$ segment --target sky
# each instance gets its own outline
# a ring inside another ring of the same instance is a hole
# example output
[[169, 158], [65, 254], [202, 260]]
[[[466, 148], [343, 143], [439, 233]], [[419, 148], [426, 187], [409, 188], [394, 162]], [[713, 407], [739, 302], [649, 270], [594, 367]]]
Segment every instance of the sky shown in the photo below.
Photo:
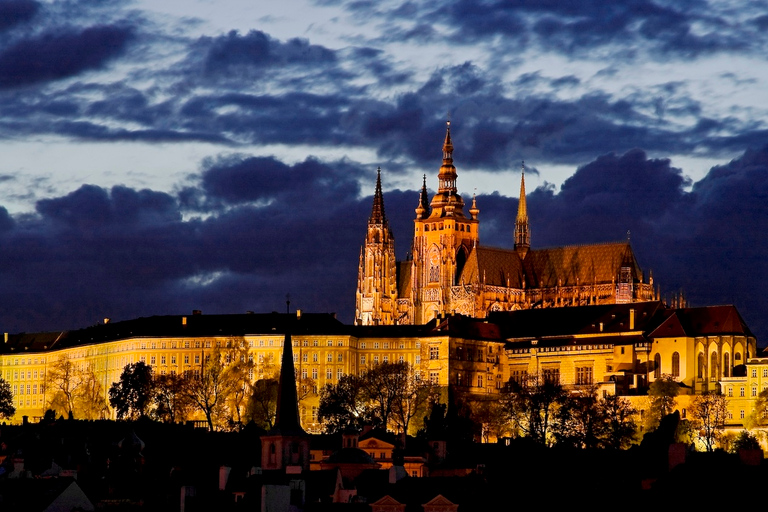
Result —
[[467, 198], [477, 193], [481, 244], [511, 248], [521, 163], [524, 159], [533, 248], [630, 239], [640, 264], [667, 298], [683, 292], [692, 306], [735, 303], [762, 345], [768, 344], [768, 62], [768, 0], [581, 1], [535, 0], [193, 0], [160, 2], [145, 0], [0, 0], [0, 330], [10, 332], [71, 329], [100, 322], [163, 314], [284, 311], [289, 293], [292, 309], [338, 313], [340, 320], [352, 322], [357, 268], [378, 167], [382, 168], [385, 207], [401, 258], [409, 249], [422, 174], [435, 190], [447, 117], [451, 119], [459, 191]]

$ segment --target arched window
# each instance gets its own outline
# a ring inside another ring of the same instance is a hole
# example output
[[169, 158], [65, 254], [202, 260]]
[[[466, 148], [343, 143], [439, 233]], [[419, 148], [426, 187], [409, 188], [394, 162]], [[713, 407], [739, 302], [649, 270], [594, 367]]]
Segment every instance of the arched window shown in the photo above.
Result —
[[697, 374], [699, 379], [704, 379], [706, 376], [706, 361], [705, 357], [703, 353], [700, 353], [698, 357], [698, 370]]
[[428, 282], [438, 282], [440, 275], [440, 255], [437, 247], [433, 246], [429, 253], [428, 268]]
[[730, 355], [727, 353], [725, 353], [724, 356], [723, 373], [724, 377], [730, 377], [731, 372], [730, 371]]
[[656, 353], [654, 357], [654, 378], [658, 380], [661, 376], [661, 358], [660, 354]]
[[737, 352], [734, 356], [734, 361], [741, 361], [741, 354]]
[[717, 381], [719, 377], [719, 366], [718, 355], [716, 351], [711, 354], [710, 375], [710, 381]]
[[679, 377], [680, 375], [680, 356], [678, 352], [674, 352], [672, 355], [672, 376], [675, 377]]

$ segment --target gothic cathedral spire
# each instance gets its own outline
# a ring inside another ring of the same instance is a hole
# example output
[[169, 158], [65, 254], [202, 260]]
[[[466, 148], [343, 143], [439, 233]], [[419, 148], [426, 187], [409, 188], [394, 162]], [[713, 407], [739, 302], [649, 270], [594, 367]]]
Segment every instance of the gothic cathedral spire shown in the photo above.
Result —
[[521, 168], [521, 183], [519, 201], [514, 234], [514, 247], [522, 259], [524, 259], [530, 247], [530, 232], [526, 198], [525, 181], [524, 177], [525, 167], [523, 162]]
[[377, 172], [377, 177], [371, 213], [369, 218], [365, 243], [361, 250], [358, 275], [358, 284], [356, 294], [356, 311], [355, 322], [359, 325], [391, 325], [395, 322], [394, 311], [397, 295], [396, 266], [394, 240], [385, 212], [381, 181], [381, 168]]

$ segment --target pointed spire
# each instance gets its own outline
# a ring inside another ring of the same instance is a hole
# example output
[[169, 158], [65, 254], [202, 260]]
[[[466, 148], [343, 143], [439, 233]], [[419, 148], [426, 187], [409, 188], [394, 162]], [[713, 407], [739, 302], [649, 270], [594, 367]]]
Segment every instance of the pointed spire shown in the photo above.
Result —
[[456, 181], [457, 175], [455, 166], [453, 164], [453, 148], [450, 131], [450, 119], [446, 123], [446, 134], [443, 146], [443, 163], [440, 169], [439, 176], [439, 188], [438, 193], [450, 192], [455, 194], [457, 192], [456, 185]]
[[514, 247], [523, 260], [530, 247], [530, 231], [527, 210], [527, 206], [524, 175], [525, 171], [524, 160], [521, 166], [521, 182], [518, 209], [515, 227], [514, 238], [515, 242]]
[[381, 170], [378, 166], [377, 173], [377, 178], [371, 215], [369, 219], [369, 224], [385, 224], [386, 220], [381, 183]]
[[480, 211], [477, 206], [476, 201], [476, 193], [473, 193], [472, 205], [469, 211], [473, 220], [477, 220], [478, 215]]
[[293, 359], [291, 334], [287, 332], [285, 336], [281, 364], [281, 368], [278, 386], [278, 392], [276, 408], [275, 430], [279, 430], [281, 434], [297, 434], [304, 435], [305, 433], [300, 424], [294, 365]]
[[415, 211], [417, 215], [417, 219], [420, 219], [428, 217], [430, 213], [430, 207], [427, 189], [426, 184], [426, 173], [423, 176], [423, 182], [419, 198], [419, 204]]

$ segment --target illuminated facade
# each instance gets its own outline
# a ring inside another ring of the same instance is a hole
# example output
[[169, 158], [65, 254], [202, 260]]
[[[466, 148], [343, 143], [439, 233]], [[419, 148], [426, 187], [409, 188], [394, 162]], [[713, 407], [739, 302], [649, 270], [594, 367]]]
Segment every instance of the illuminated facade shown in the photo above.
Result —
[[[299, 387], [301, 426], [311, 432], [322, 428], [317, 421], [318, 392], [325, 384], [337, 382], [345, 374], [359, 374], [381, 363], [408, 362], [421, 378], [443, 388], [451, 386], [465, 397], [494, 399], [506, 382], [534, 376], [555, 380], [574, 392], [594, 385], [600, 392], [623, 395], [642, 395], [647, 386], [662, 375], [671, 375], [680, 383], [682, 396], [720, 389], [731, 399], [735, 423], [750, 415], [758, 392], [768, 386], [768, 360], [756, 359], [756, 340], [733, 306], [672, 309], [657, 301], [634, 303], [492, 312], [484, 320], [459, 315], [446, 315], [425, 325], [349, 326], [326, 314], [269, 314], [162, 316], [107, 323], [71, 332], [7, 335], [0, 354], [0, 374], [11, 384], [17, 413], [13, 421], [41, 416], [50, 405], [53, 391], [46, 379], [59, 359], [68, 358], [79, 371], [94, 377], [106, 402], [109, 386], [118, 380], [125, 365], [141, 361], [151, 366], [156, 374], [198, 372], [207, 355], [241, 345], [252, 364], [251, 381], [277, 377], [285, 333], [292, 334], [293, 360]], [[76, 417], [88, 417], [76, 410]], [[642, 410], [642, 396], [637, 405]]]
[[416, 211], [411, 260], [394, 263], [394, 239], [385, 216], [379, 174], [365, 243], [361, 250], [356, 298], [356, 323], [363, 325], [423, 324], [439, 315], [456, 313], [478, 318], [485, 318], [490, 312], [568, 306], [626, 303], [655, 299], [652, 277], [646, 281], [628, 242], [561, 247], [546, 249], [531, 249], [531, 235], [526, 204], [524, 172], [521, 180], [520, 199], [514, 231], [514, 250], [485, 247], [479, 243], [479, 210], [474, 197], [467, 216], [464, 211], [465, 203], [457, 188], [457, 173], [453, 161], [453, 148], [449, 123], [443, 147], [443, 162], [438, 174], [438, 189], [430, 203], [424, 179]]

